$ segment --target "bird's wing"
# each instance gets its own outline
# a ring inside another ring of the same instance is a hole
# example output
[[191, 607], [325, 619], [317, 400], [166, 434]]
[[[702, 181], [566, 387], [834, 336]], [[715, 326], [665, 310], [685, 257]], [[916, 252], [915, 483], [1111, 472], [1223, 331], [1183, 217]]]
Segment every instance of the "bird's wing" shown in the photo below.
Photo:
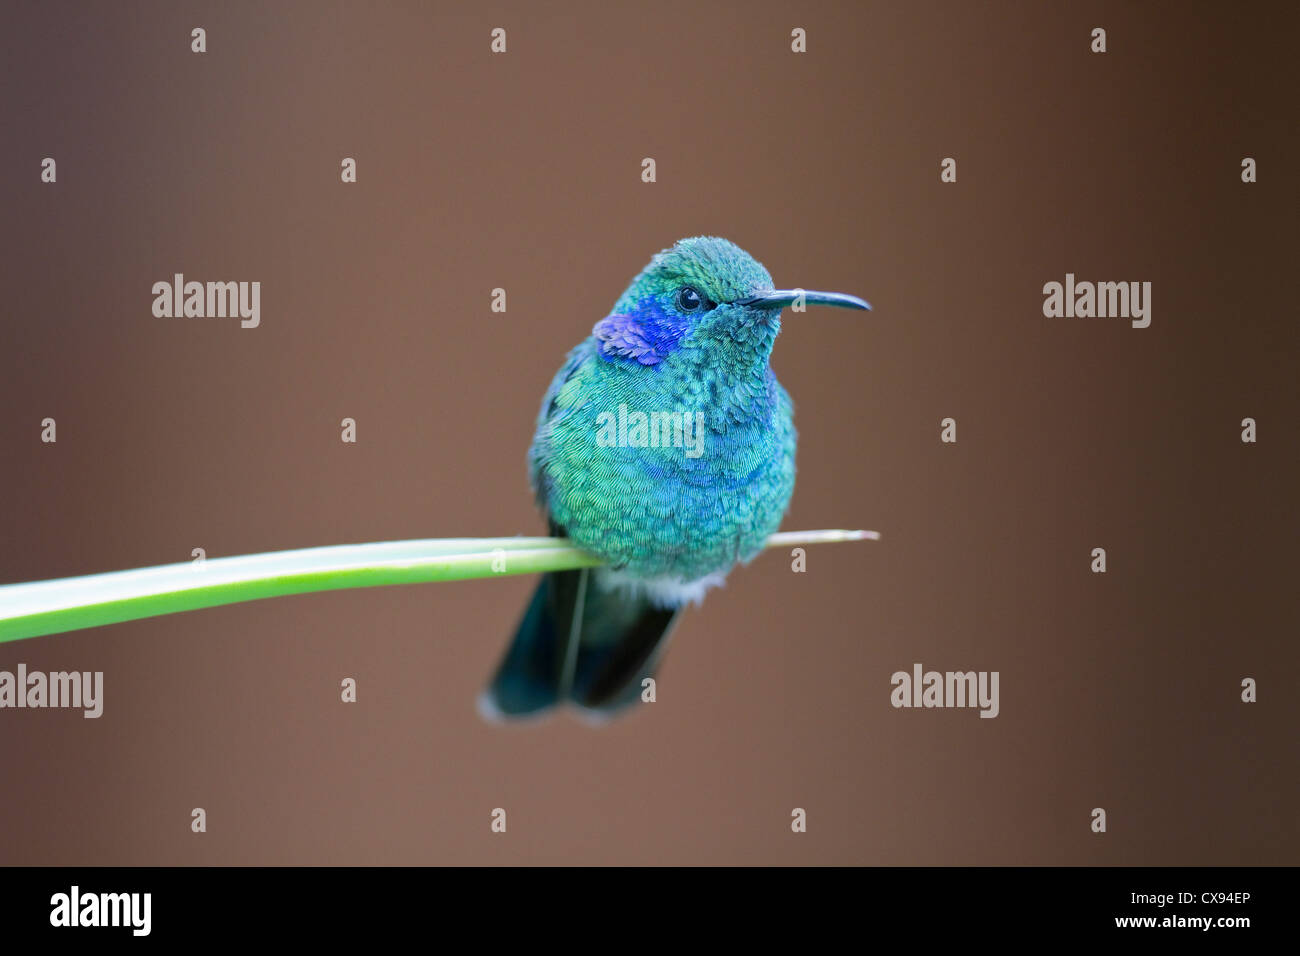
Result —
[[543, 398], [529, 455], [530, 482], [539, 505], [545, 512], [548, 501], [548, 485], [546, 477], [546, 468], [551, 452], [550, 438], [553, 425], [568, 409], [582, 403], [583, 399], [571, 395], [561, 396], [562, 391], [587, 363], [596, 360], [597, 341], [590, 337], [567, 354], [565, 361], [551, 382]]

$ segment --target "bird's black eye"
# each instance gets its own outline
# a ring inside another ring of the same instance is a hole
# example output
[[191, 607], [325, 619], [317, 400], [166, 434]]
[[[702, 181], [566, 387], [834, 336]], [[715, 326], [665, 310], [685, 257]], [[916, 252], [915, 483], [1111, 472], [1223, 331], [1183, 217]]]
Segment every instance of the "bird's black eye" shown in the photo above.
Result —
[[677, 293], [677, 304], [679, 309], [684, 312], [695, 312], [701, 310], [705, 301], [698, 291], [690, 287], [684, 287]]

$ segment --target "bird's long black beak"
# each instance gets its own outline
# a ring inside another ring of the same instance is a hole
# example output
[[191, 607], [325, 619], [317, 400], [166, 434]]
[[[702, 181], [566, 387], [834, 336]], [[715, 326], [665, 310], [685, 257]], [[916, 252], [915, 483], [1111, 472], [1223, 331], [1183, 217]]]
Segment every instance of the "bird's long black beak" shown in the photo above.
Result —
[[871, 305], [861, 298], [843, 293], [812, 291], [797, 289], [776, 290], [748, 297], [736, 303], [743, 306], [770, 309], [780, 309], [800, 301], [807, 305], [822, 305], [861, 310], [871, 310]]

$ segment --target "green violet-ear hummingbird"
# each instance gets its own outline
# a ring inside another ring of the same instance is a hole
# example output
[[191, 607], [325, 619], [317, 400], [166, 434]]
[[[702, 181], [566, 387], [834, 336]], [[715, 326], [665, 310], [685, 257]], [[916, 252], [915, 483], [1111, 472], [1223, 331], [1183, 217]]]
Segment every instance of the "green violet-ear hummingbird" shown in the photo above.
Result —
[[481, 714], [491, 719], [525, 717], [570, 702], [587, 718], [603, 719], [641, 698], [643, 679], [653, 676], [680, 609], [720, 583], [734, 566], [754, 559], [783, 518], [794, 488], [796, 438], [790, 398], [768, 365], [783, 306], [799, 303], [869, 310], [867, 302], [848, 294], [774, 289], [770, 274], [754, 258], [725, 238], [686, 238], [653, 257], [587, 339], [570, 353], [543, 398], [528, 459], [532, 486], [552, 532], [605, 561], [599, 568], [545, 573], [491, 683], [478, 700]]

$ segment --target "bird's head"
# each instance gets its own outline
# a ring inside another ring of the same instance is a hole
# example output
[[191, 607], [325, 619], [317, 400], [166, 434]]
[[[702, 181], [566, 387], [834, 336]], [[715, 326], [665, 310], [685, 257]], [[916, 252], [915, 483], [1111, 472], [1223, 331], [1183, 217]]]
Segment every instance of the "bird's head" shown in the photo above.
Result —
[[765, 365], [780, 325], [780, 311], [787, 305], [801, 304], [870, 309], [866, 301], [850, 295], [793, 289], [775, 290], [769, 272], [749, 254], [726, 239], [711, 237], [686, 238], [655, 255], [622, 295], [612, 313], [593, 328], [605, 360], [651, 366], [665, 362], [682, 349], [701, 361], [721, 366]]

